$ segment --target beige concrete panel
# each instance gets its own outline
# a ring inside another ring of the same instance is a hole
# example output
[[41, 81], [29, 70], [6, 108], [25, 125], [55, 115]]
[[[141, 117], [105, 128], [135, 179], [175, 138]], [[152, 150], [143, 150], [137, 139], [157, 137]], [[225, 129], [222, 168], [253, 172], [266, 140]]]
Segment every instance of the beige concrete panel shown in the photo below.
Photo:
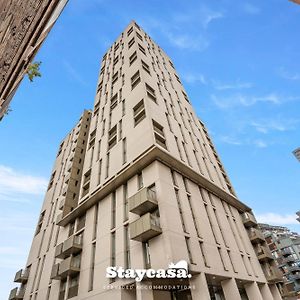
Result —
[[210, 296], [206, 280], [204, 273], [202, 273], [196, 276], [193, 276], [190, 280], [192, 298], [194, 300], [209, 300], [211, 299]]
[[269, 287], [267, 283], [259, 285], [259, 288], [261, 293], [264, 300], [272, 300], [274, 299]]
[[252, 282], [250, 283], [245, 285], [245, 289], [249, 300], [264, 300], [261, 294], [257, 284], [256, 282]]
[[235, 300], [241, 300], [241, 297], [236, 283], [235, 279], [231, 278], [232, 279], [225, 280], [221, 282], [221, 285], [226, 299]]

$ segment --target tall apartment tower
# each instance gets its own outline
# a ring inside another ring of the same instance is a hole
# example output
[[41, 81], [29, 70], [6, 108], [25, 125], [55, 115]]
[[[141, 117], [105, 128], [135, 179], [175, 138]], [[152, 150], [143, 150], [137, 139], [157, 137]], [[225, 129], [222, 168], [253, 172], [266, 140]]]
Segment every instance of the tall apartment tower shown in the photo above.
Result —
[[[17, 272], [15, 282], [21, 282], [21, 288], [12, 290], [10, 299], [43, 300], [83, 299], [158, 300], [195, 300], [222, 299], [277, 300], [281, 299], [275, 280], [268, 276], [272, 258], [258, 235], [255, 218], [248, 207], [238, 200], [205, 126], [197, 117], [171, 61], [159, 46], [133, 21], [119, 37], [102, 59], [93, 112], [85, 111], [78, 124], [61, 144], [43, 205], [25, 270]], [[193, 276], [189, 279], [145, 279], [138, 283], [134, 279], [106, 278], [106, 268], [110, 266], [122, 267], [126, 269], [168, 269], [169, 265], [182, 260], [188, 261], [188, 270]]]

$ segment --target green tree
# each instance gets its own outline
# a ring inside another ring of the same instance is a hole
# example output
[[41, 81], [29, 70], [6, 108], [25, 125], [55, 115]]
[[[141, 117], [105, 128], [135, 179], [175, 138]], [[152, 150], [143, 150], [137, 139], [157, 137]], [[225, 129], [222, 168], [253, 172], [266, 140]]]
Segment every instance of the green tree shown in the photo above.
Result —
[[29, 65], [26, 72], [31, 83], [32, 81], [33, 83], [33, 79], [36, 77], [41, 77], [40, 68], [41, 63], [40, 61], [38, 62], [34, 62]]

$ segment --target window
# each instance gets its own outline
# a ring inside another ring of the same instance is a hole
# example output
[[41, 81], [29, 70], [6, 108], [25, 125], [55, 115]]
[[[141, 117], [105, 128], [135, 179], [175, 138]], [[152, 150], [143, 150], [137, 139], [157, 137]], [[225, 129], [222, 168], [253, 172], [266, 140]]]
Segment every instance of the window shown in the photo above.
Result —
[[121, 140], [122, 138], [122, 120], [120, 120], [119, 123], [119, 136], [118, 140]]
[[186, 247], [187, 247], [188, 255], [190, 263], [193, 263], [191, 264], [195, 263], [193, 261], [192, 252], [191, 254], [190, 239], [187, 237], [185, 237]]
[[123, 186], [123, 195], [124, 211], [124, 221], [127, 221], [128, 219], [128, 211], [129, 213], [128, 208], [128, 190], [127, 181]]
[[184, 219], [182, 208], [180, 201], [178, 189], [177, 188], [173, 189], [175, 190], [175, 192], [178, 208], [180, 216], [182, 227], [184, 232], [188, 232], [187, 231]]
[[143, 39], [141, 35], [137, 32], [136, 33], [137, 37], [142, 41], [143, 41]]
[[188, 98], [187, 94], [182, 91], [182, 93], [185, 99], [188, 103], [190, 103]]
[[181, 84], [181, 82], [179, 78], [175, 73], [174, 75], [175, 77], [180, 84]]
[[173, 69], [175, 69], [173, 64], [169, 59], [169, 63]]
[[155, 90], [150, 86], [146, 83], [145, 85], [146, 87], [147, 96], [152, 100], [155, 102], [156, 102], [156, 99]]
[[142, 60], [141, 59], [143, 69], [150, 75], [150, 69], [148, 65], [149, 64], [147, 64]]
[[158, 144], [164, 148], [167, 149], [166, 145], [166, 141], [164, 133], [163, 128], [160, 124], [153, 120], [152, 121], [154, 132], [155, 140], [157, 144]]
[[91, 255], [90, 271], [89, 280], [89, 287], [88, 291], [89, 291], [93, 290], [94, 278], [95, 259], [96, 247], [96, 243], [94, 243], [92, 244]]
[[129, 234], [128, 225], [126, 226], [124, 226], [124, 245], [125, 255], [124, 259], [125, 261], [125, 267], [126, 269], [130, 268], [130, 243]]
[[111, 102], [110, 105], [110, 109], [112, 110], [117, 106], [118, 94], [117, 92], [111, 99], [110, 102]]
[[151, 262], [150, 255], [149, 246], [148, 242], [144, 242], [142, 245], [143, 249], [143, 254], [144, 258], [145, 266], [146, 269], [151, 268]]
[[125, 111], [126, 113], [125, 106], [125, 99], [123, 99], [122, 102], [122, 116], [125, 116]]
[[144, 104], [144, 101], [142, 100], [133, 108], [134, 122], [134, 126], [138, 125], [146, 116]]
[[133, 27], [132, 27], [128, 30], [127, 35], [128, 37], [133, 31]]
[[184, 161], [180, 147], [178, 142], [178, 138], [175, 136], [174, 136], [176, 144], [179, 154], [181, 160]]
[[77, 219], [77, 224], [76, 231], [78, 231], [84, 228], [85, 226], [86, 215], [85, 214], [81, 216]]
[[116, 194], [114, 191], [112, 194], [111, 202], [112, 200], [111, 205], [111, 223], [112, 221], [111, 225], [111, 229], [115, 228], [116, 226]]
[[104, 118], [103, 123], [102, 132], [102, 136], [104, 136], [105, 130], [105, 125], [106, 121]]
[[131, 78], [131, 88], [133, 89], [140, 83], [141, 79], [140, 78], [140, 74], [138, 70]]
[[50, 181], [48, 187], [48, 191], [53, 185], [55, 176], [56, 172], [57, 171], [54, 171], [51, 176]]
[[118, 42], [116, 45], [115, 43], [114, 50], [114, 51], [118, 50], [120, 44]]
[[143, 188], [143, 178], [142, 173], [138, 173], [140, 174], [137, 174], [137, 178], [138, 188], [139, 189]]
[[109, 167], [110, 155], [108, 151], [106, 161], [106, 173], [105, 177], [106, 179], [109, 175]]
[[[115, 237], [116, 233], [114, 232], [112, 232], [111, 235], [111, 266], [115, 266], [116, 264], [116, 235]], [[115, 280], [115, 278], [111, 278], [110, 282], [114, 282]]]
[[145, 48], [138, 43], [138, 47], [141, 52], [146, 56], [146, 53]]
[[127, 147], [126, 138], [124, 138], [122, 142], [123, 152], [123, 164], [125, 164], [127, 160]]
[[203, 260], [206, 267], [209, 267], [206, 256], [206, 254], [203, 243], [202, 241], [199, 241], [199, 245]]
[[132, 65], [133, 63], [137, 58], [137, 52], [135, 51], [129, 58], [129, 65]]
[[128, 49], [130, 49], [134, 43], [135, 41], [134, 36], [128, 43]]
[[108, 136], [108, 150], [109, 150], [114, 146], [116, 145], [117, 141], [117, 125], [114, 126], [114, 127], [110, 129]]
[[119, 60], [119, 56], [118, 55], [114, 58], [113, 63], [113, 65], [116, 65]]
[[99, 160], [98, 171], [98, 185], [99, 185], [101, 181], [101, 177], [102, 165], [102, 159]]
[[118, 79], [118, 72], [117, 72], [113, 75], [112, 80], [112, 84], [113, 86]]

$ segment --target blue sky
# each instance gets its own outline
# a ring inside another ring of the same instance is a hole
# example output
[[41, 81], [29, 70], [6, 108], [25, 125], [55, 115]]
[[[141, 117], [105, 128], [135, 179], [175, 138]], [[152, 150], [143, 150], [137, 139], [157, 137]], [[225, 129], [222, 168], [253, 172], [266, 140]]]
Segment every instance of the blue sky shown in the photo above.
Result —
[[109, 46], [132, 19], [136, 20], [167, 53], [173, 60], [197, 113], [209, 129], [222, 160], [240, 199], [252, 208], [260, 221], [283, 225], [300, 232], [293, 213], [299, 209], [300, 181], [300, 165], [291, 153], [300, 143], [300, 45], [299, 38], [300, 18], [300, 6], [286, 0], [248, 1], [219, 0], [215, 1], [114, 1], [112, 6], [110, 1], [92, 0], [71, 0], [35, 59], [42, 61], [41, 71], [43, 76], [32, 83], [26, 78], [18, 90], [11, 105], [13, 111], [0, 123], [0, 138], [2, 146], [0, 152], [0, 220], [1, 224], [0, 259], [0, 299], [6, 299], [16, 270], [24, 266], [46, 186], [60, 141], [74, 125], [84, 108], [91, 108], [93, 104], [100, 59]]

